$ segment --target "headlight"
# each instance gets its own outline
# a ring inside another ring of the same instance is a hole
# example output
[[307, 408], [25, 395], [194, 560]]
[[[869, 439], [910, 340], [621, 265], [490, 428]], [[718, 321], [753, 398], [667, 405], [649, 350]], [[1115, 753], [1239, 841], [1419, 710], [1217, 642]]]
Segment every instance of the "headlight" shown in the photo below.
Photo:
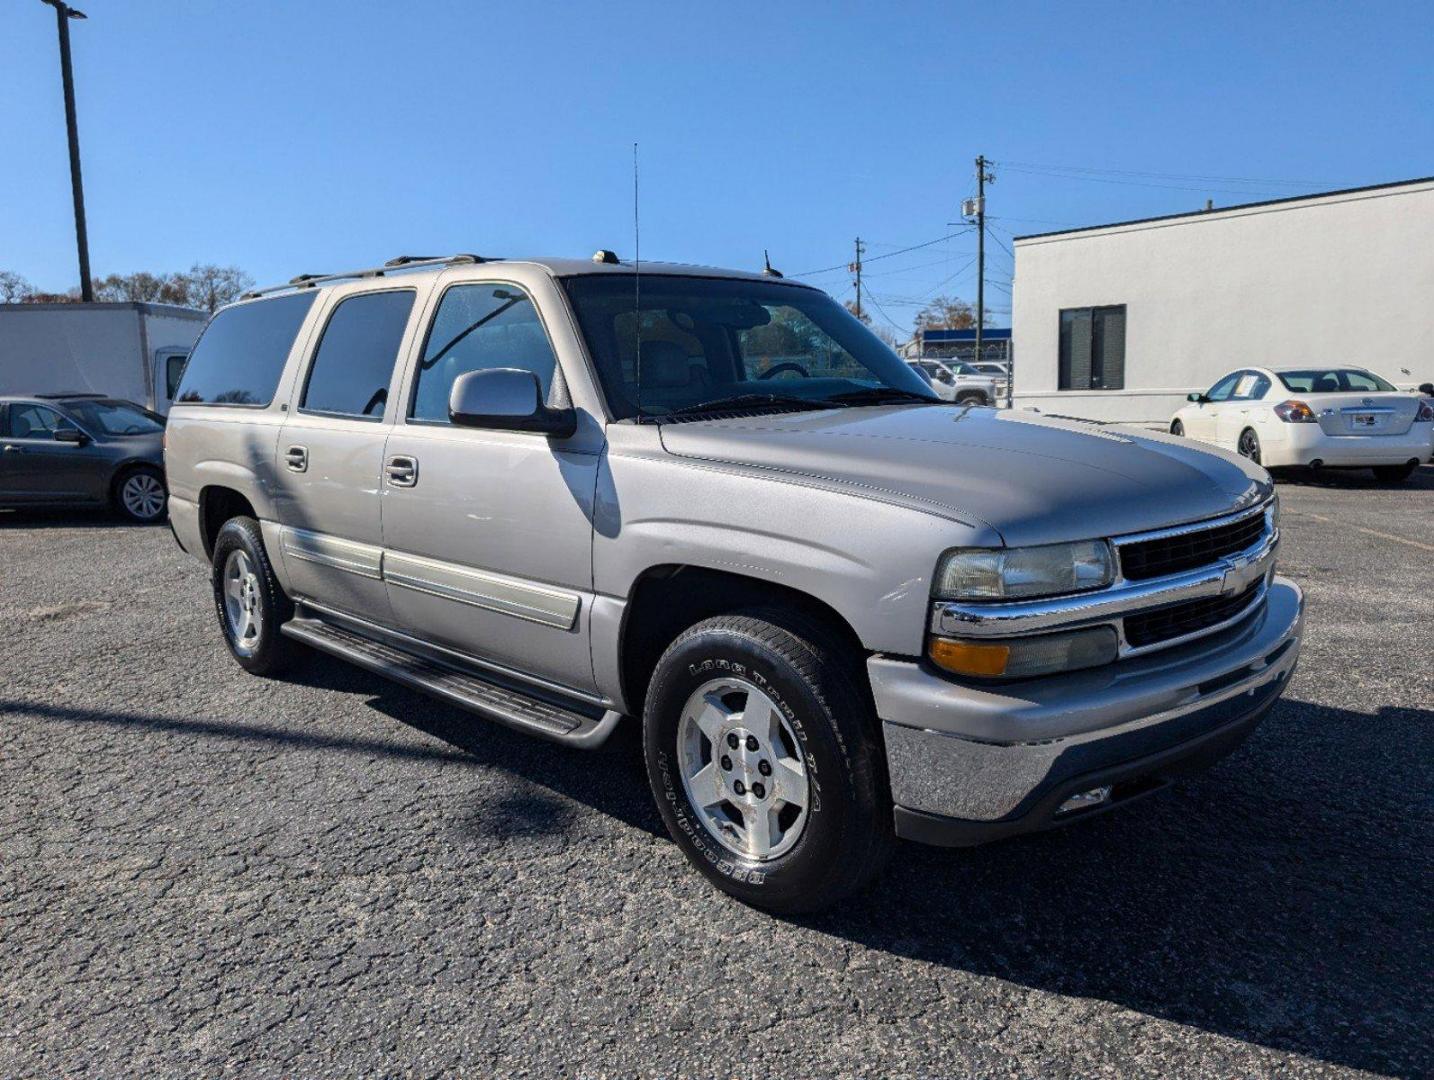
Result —
[[1271, 533], [1277, 532], [1280, 524], [1280, 504], [1279, 495], [1275, 494], [1266, 508], [1265, 513], [1267, 528]]
[[955, 674], [988, 678], [1022, 678], [1103, 665], [1115, 661], [1118, 648], [1115, 630], [1109, 626], [1099, 626], [1081, 630], [1030, 637], [978, 641], [937, 637], [930, 639], [927, 655], [935, 665]]
[[999, 600], [1046, 596], [1090, 590], [1110, 584], [1114, 576], [1114, 564], [1110, 546], [1104, 539], [1021, 548], [985, 549], [956, 549], [943, 556], [936, 575], [936, 596], [947, 599]]

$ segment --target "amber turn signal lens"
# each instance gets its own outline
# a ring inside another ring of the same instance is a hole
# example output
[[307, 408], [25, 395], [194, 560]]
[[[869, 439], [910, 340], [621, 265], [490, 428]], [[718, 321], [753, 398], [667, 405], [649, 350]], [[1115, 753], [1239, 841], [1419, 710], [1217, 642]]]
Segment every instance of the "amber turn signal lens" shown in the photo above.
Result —
[[1010, 652], [1009, 646], [952, 640], [934, 637], [929, 644], [928, 656], [937, 666], [956, 674], [991, 677], [1004, 675]]

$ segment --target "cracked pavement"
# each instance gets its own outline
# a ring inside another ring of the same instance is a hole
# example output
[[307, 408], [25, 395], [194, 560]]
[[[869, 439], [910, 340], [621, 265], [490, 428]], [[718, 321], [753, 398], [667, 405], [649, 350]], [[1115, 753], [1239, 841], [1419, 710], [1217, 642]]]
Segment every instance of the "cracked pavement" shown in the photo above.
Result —
[[1427, 1076], [1434, 1072], [1431, 762], [1434, 758], [1434, 469], [1393, 490], [1353, 476], [1285, 482], [1282, 569], [1308, 590], [1309, 628], [1303, 662], [1286, 696], [1245, 747], [1207, 774], [1097, 821], [961, 853], [903, 845], [878, 885], [836, 913], [786, 922], [743, 907], [708, 888], [662, 833], [630, 731], [589, 755], [527, 739], [324, 657], [280, 683], [249, 677], [223, 651], [202, 566], [178, 552], [166, 528], [124, 527], [102, 517], [0, 513], [0, 1076], [142, 1076], [1037, 1077]]

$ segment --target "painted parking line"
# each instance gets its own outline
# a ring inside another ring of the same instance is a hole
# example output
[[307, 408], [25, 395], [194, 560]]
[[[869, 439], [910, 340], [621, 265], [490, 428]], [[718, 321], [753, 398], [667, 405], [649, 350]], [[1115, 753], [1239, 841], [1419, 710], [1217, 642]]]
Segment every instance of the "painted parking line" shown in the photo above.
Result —
[[1294, 511], [1282, 508], [1282, 515], [1307, 517], [1323, 523], [1333, 524], [1343, 528], [1353, 529], [1382, 539], [1416, 548], [1425, 551], [1434, 552], [1434, 545], [1428, 544], [1356, 525], [1349, 524], [1318, 514], [1302, 510]]

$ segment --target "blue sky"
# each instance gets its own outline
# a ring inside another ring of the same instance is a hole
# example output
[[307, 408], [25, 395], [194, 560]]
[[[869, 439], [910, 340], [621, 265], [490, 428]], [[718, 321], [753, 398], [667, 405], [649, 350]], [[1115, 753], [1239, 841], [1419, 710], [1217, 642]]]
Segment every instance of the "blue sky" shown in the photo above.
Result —
[[[768, 247], [774, 265], [794, 274], [847, 261], [855, 235], [869, 242], [868, 259], [952, 232], [979, 152], [995, 160], [989, 304], [1009, 307], [1010, 235], [1236, 202], [1434, 174], [1434, 4], [1374, 4], [539, 3], [188, 2], [77, 0], [91, 18], [72, 25], [92, 264], [96, 273], [182, 269], [197, 261], [239, 264], [261, 282], [377, 262], [404, 251], [584, 255], [601, 246], [632, 252], [632, 142], [640, 143], [643, 257], [756, 268]], [[53, 291], [77, 282], [54, 14], [37, 0], [6, 0], [0, 11], [0, 264]], [[868, 284], [886, 314], [904, 327], [920, 301], [936, 291], [974, 297], [974, 237], [968, 235], [868, 264]], [[850, 297], [848, 276], [839, 269], [809, 279]]]

